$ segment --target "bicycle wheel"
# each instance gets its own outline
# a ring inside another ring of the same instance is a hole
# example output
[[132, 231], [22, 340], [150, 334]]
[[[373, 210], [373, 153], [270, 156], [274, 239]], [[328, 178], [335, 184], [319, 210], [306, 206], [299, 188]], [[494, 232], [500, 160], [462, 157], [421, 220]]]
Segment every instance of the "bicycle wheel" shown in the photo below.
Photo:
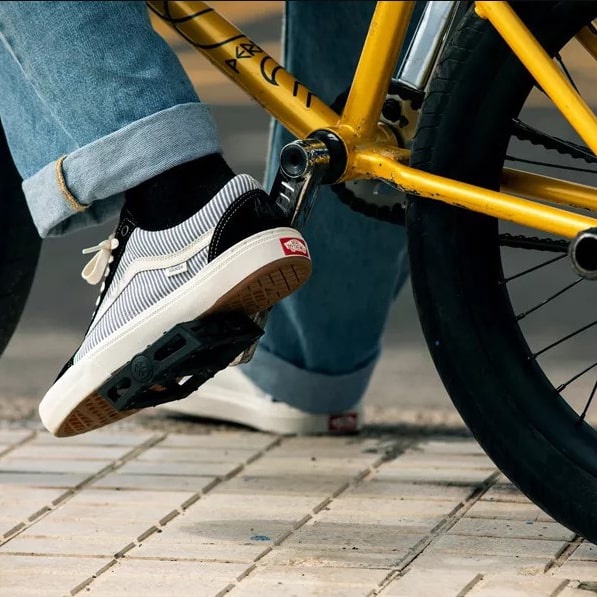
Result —
[[0, 129], [0, 205], [2, 205], [2, 234], [0, 234], [0, 355], [2, 354], [14, 332], [22, 313], [33, 281], [41, 245], [41, 240], [33, 224], [21, 187], [21, 179], [13, 163], [1, 126]]
[[[597, 541], [597, 434], [586, 411], [596, 389], [597, 363], [580, 363], [576, 374], [561, 366], [566, 354], [595, 356], [596, 340], [585, 340], [583, 334], [595, 329], [595, 316], [584, 326], [574, 321], [569, 334], [566, 330], [570, 318], [587, 315], [581, 300], [597, 306], [597, 285], [576, 277], [566, 262], [566, 242], [528, 238], [536, 233], [522, 230], [525, 237], [517, 240], [503, 234], [513, 230], [492, 218], [433, 201], [411, 197], [406, 213], [413, 288], [424, 335], [437, 368], [451, 398], [476, 439], [500, 469], [535, 503], [563, 524], [592, 541]], [[523, 67], [491, 27], [471, 10], [464, 18], [441, 59], [423, 107], [412, 152], [412, 166], [493, 189], [499, 188], [501, 168], [523, 144], [544, 157], [549, 154], [561, 177], [580, 165], [585, 184], [595, 184], [596, 157], [585, 149], [569, 145], [559, 136], [555, 141], [537, 126], [527, 131], [516, 119], [530, 116], [550, 126], [554, 116], [534, 113], [533, 102], [545, 100]], [[597, 2], [535, 2], [514, 4], [516, 10], [548, 52], [560, 62], [560, 50], [597, 16]], [[538, 292], [559, 280], [561, 275], [573, 278], [531, 300], [527, 292]], [[593, 376], [583, 399], [572, 391], [575, 385]], [[564, 350], [564, 355], [547, 358], [554, 350]], [[550, 269], [562, 265], [565, 271], [557, 275]], [[580, 342], [581, 352], [568, 346], [572, 342]], [[582, 299], [568, 298], [573, 292], [581, 292]], [[516, 286], [528, 279], [524, 293]], [[539, 249], [554, 251], [547, 259]], [[528, 262], [540, 255], [536, 266]], [[517, 138], [531, 137], [532, 144]], [[583, 57], [592, 57], [580, 47]], [[539, 324], [527, 326], [536, 317]]]

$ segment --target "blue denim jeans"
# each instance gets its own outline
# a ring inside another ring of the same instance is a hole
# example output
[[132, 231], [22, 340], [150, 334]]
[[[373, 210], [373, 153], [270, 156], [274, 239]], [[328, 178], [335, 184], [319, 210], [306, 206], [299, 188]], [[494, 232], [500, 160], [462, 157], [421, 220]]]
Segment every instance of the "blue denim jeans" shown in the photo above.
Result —
[[[222, 150], [208, 105], [202, 104], [174, 54], [151, 27], [144, 2], [83, 2], [0, 2], [0, 116], [15, 163], [24, 180], [23, 189], [40, 236], [60, 235], [117, 216], [126, 190], [174, 166]], [[260, 387], [282, 401], [312, 412], [331, 412], [350, 407], [363, 396], [380, 351], [380, 341], [391, 304], [408, 275], [404, 231], [398, 227], [364, 218], [343, 206], [329, 188], [322, 188], [305, 232], [314, 262], [314, 275], [305, 287], [272, 310], [265, 335], [252, 362], [243, 369]], [[350, 85], [375, 2], [296, 2], [287, 3], [284, 33], [284, 59], [287, 69], [329, 103]], [[271, 180], [280, 148], [292, 137], [277, 124], [272, 132], [268, 173]]]

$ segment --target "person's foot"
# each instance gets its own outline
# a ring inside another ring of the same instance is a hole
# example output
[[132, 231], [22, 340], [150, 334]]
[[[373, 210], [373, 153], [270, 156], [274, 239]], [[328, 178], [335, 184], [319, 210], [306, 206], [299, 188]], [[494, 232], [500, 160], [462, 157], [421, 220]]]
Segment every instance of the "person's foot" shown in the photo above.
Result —
[[243, 425], [257, 430], [284, 435], [349, 434], [358, 432], [363, 427], [363, 405], [361, 400], [350, 410], [327, 414], [313, 414], [276, 400], [257, 386], [237, 367], [231, 367], [219, 373], [186, 399], [165, 404], [158, 408], [166, 412], [207, 419], [213, 419]]
[[98, 253], [83, 271], [83, 277], [92, 283], [104, 280], [91, 323], [81, 346], [66, 365], [41, 402], [39, 410], [42, 421], [48, 430], [58, 437], [83, 433], [117, 421], [137, 411], [119, 411], [96, 392], [110, 377], [137, 354], [179, 323], [217, 312], [240, 310], [250, 315], [269, 308], [299, 288], [311, 274], [311, 262], [306, 243], [299, 232], [287, 226], [284, 218], [277, 212], [257, 182], [247, 175], [239, 175], [232, 179], [202, 208], [178, 225], [162, 230], [146, 230], [137, 225], [134, 216], [125, 207], [114, 235], [93, 249]]

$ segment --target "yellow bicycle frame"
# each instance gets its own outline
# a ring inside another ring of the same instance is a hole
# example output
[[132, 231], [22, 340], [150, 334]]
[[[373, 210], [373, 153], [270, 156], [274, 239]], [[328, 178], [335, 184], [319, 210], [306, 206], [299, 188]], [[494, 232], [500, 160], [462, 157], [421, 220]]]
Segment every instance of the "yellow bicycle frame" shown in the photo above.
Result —
[[[204, 2], [186, 1], [149, 1], [150, 8], [170, 24], [221, 71], [259, 103], [298, 138], [306, 138], [318, 129], [330, 130], [342, 140], [347, 150], [348, 162], [341, 180], [369, 178], [382, 179], [410, 193], [441, 201], [566, 238], [573, 238], [582, 230], [597, 227], [597, 219], [533, 201], [535, 199], [597, 211], [597, 188], [510, 169], [504, 169], [501, 193], [420, 171], [409, 166], [409, 152], [397, 146], [394, 135], [378, 121], [391, 77], [402, 45], [415, 3], [410, 1], [377, 3], [343, 113], [339, 116], [265, 52]], [[478, 15], [489, 20], [546, 93], [592, 151], [597, 154], [597, 118], [559, 70], [506, 1], [478, 1], [474, 5]], [[597, 42], [584, 30], [577, 38], [597, 59]]]

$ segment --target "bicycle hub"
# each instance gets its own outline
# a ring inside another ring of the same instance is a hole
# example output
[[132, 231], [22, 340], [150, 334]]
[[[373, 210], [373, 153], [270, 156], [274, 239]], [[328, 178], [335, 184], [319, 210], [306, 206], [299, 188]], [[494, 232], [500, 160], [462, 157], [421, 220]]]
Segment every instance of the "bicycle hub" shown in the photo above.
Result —
[[574, 269], [582, 277], [593, 280], [597, 280], [597, 228], [590, 228], [579, 233], [571, 242], [569, 248], [569, 255]]

